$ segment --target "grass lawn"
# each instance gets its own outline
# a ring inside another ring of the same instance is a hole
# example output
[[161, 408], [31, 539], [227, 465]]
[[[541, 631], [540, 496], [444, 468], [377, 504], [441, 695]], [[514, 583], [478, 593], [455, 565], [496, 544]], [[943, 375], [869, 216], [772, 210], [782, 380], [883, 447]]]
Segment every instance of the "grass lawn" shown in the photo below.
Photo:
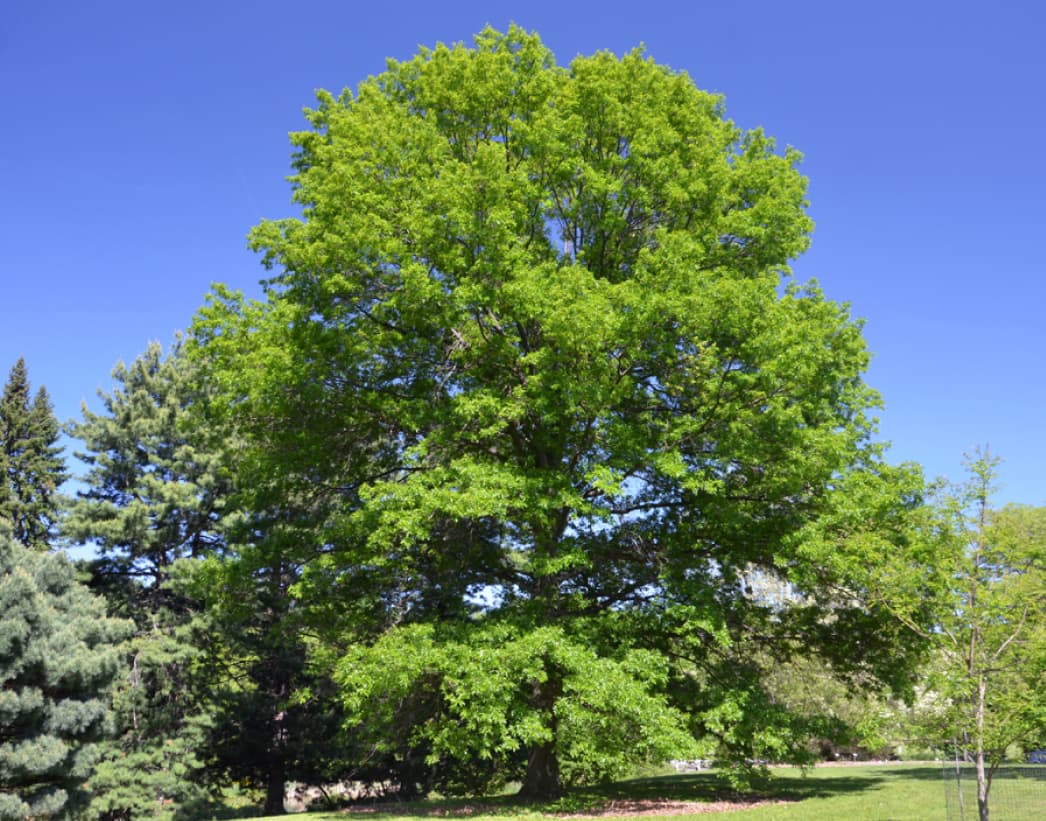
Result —
[[[531, 819], [568, 816], [617, 817], [643, 811], [708, 821], [710, 815], [727, 815], [742, 821], [946, 821], [945, 789], [940, 764], [897, 764], [826, 767], [812, 769], [805, 776], [797, 769], [774, 769], [772, 780], [757, 785], [751, 794], [736, 795], [713, 773], [674, 775], [632, 780], [579, 792], [553, 805], [524, 805], [509, 797], [473, 801], [445, 800], [362, 806], [348, 812], [319, 812], [296, 816], [309, 821], [358, 821], [402, 821], [432, 818], [504, 819], [510, 816]], [[994, 792], [993, 821], [1014, 821], [1046, 817], [1046, 780], [1033, 778], [1000, 780]], [[967, 798], [967, 818], [976, 818], [975, 798]]]

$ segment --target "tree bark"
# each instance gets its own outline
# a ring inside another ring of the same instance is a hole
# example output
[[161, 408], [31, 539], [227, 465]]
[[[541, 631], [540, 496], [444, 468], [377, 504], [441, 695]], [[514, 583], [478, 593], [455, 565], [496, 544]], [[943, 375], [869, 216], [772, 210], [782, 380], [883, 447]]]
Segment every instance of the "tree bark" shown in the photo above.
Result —
[[978, 760], [978, 803], [979, 821], [989, 821], [989, 809], [988, 794], [989, 784], [984, 780], [983, 771], [983, 760]]
[[546, 665], [547, 680], [543, 682], [536, 680], [532, 681], [531, 706], [540, 711], [544, 716], [550, 733], [548, 740], [532, 747], [529, 754], [526, 773], [519, 793], [521, 797], [531, 800], [554, 800], [562, 796], [564, 792], [560, 772], [557, 747], [558, 723], [555, 708], [563, 689], [561, 677], [550, 665]]
[[263, 813], [268, 816], [275, 815], [281, 815], [285, 813], [284, 803], [286, 787], [285, 774], [286, 769], [284, 759], [280, 758], [271, 762], [267, 776], [266, 791], [266, 798]]
[[986, 681], [983, 674], [979, 677], [976, 710], [976, 720], [977, 732], [975, 761], [976, 759], [977, 790], [979, 821], [989, 821], [989, 804], [990, 778], [985, 767], [984, 730], [986, 703]]
[[[267, 815], [281, 815], [285, 813], [284, 804], [286, 788], [287, 764], [287, 730], [285, 726], [286, 713], [280, 709], [273, 717], [274, 730], [271, 747], [268, 758], [268, 769], [266, 775], [266, 797], [264, 811]], [[281, 681], [278, 689], [284, 694], [288, 691], [289, 685], [287, 681]]]
[[985, 751], [978, 749], [975, 756], [977, 787], [977, 794], [979, 821], [989, 821], [989, 796], [991, 784], [991, 780], [985, 765]]
[[528, 760], [527, 770], [519, 793], [520, 797], [532, 800], [553, 800], [563, 795], [563, 791], [555, 740], [531, 748]]

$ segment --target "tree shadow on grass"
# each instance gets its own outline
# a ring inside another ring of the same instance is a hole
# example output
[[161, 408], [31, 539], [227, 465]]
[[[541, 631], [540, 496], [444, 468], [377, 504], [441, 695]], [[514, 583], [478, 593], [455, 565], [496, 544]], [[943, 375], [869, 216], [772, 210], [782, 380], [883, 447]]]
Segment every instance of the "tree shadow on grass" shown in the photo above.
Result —
[[[640, 778], [572, 790], [567, 796], [552, 802], [526, 802], [515, 796], [502, 796], [470, 800], [446, 799], [406, 802], [377, 802], [352, 804], [345, 809], [350, 813], [377, 817], [433, 817], [516, 816], [522, 814], [601, 814], [620, 815], [654, 811], [663, 804], [666, 814], [679, 812], [679, 804], [725, 804], [737, 809], [765, 802], [791, 802], [856, 793], [873, 788], [892, 775], [925, 778], [924, 770], [905, 769], [901, 772], [848, 773], [841, 769], [837, 774], [818, 773], [817, 777], [804, 776], [798, 769], [793, 774], [778, 772], [768, 778], [756, 778], [748, 790], [740, 790], [732, 786], [723, 773], [709, 772]], [[940, 769], [926, 768], [925, 773], [933, 772], [939, 780]]]
[[806, 774], [799, 768], [783, 772], [779, 770], [769, 777], [758, 777], [753, 780], [751, 792], [757, 793], [769, 799], [784, 801], [800, 801], [815, 798], [824, 798], [861, 792], [878, 786], [883, 779], [878, 772], [872, 774], [865, 771], [858, 773], [846, 772], [843, 768], [828, 775], [828, 770], [818, 771], [816, 775]]
[[[554, 802], [527, 802], [514, 795], [507, 795], [467, 799], [440, 798], [406, 802], [383, 800], [359, 801], [335, 811], [340, 815], [359, 815], [376, 818], [465, 818], [473, 816], [512, 816], [546, 814], [571, 815], [589, 815], [676, 814], [687, 811], [683, 804], [720, 804], [719, 809], [740, 809], [766, 802], [790, 803], [860, 793], [897, 779], [941, 781], [941, 765], [866, 767], [851, 771], [848, 767], [818, 768], [807, 774], [798, 769], [778, 769], [769, 777], [756, 777], [747, 791], [731, 786], [724, 772], [718, 771], [646, 777], [575, 789], [566, 796]], [[207, 816], [216, 820], [258, 817], [257, 807], [225, 808]]]
[[900, 778], [917, 780], [922, 781], [936, 781], [938, 782], [942, 780], [942, 768], [940, 764], [916, 767], [900, 767], [894, 768], [888, 767], [884, 767], [882, 773], [883, 780], [896, 779]]

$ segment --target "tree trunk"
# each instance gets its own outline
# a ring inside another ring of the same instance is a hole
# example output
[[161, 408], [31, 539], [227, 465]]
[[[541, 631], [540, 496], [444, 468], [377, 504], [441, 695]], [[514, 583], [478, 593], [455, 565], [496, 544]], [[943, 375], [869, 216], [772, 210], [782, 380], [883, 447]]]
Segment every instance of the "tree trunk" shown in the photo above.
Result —
[[271, 762], [267, 776], [265, 805], [263, 811], [266, 816], [285, 814], [284, 802], [286, 788], [285, 775], [285, 762], [281, 757]]
[[563, 790], [555, 742], [551, 741], [531, 748], [526, 773], [519, 793], [521, 797], [532, 800], [553, 800], [563, 795]]
[[991, 784], [989, 775], [985, 768], [984, 729], [986, 706], [986, 695], [987, 685], [984, 675], [980, 676], [978, 683], [976, 710], [976, 721], [977, 731], [975, 760], [976, 766], [979, 821], [989, 821], [989, 793]]
[[[267, 815], [281, 815], [285, 813], [284, 804], [286, 786], [287, 764], [287, 731], [285, 725], [286, 713], [281, 710], [272, 717], [275, 728], [268, 760], [268, 770], [266, 776], [266, 798], [264, 810]], [[286, 693], [286, 686], [282, 683], [280, 689]]]
[[562, 681], [559, 675], [553, 670], [547, 668], [547, 681], [532, 680], [531, 705], [544, 715], [550, 735], [548, 740], [531, 748], [529, 755], [526, 773], [519, 793], [521, 797], [531, 800], [554, 800], [562, 796], [564, 792], [560, 772], [557, 747], [558, 723], [555, 711], [556, 704], [562, 692]]
[[987, 775], [985, 767], [984, 755], [983, 751], [978, 751], [976, 758], [977, 782], [977, 796], [979, 817], [979, 821], [989, 821], [989, 794], [991, 783]]

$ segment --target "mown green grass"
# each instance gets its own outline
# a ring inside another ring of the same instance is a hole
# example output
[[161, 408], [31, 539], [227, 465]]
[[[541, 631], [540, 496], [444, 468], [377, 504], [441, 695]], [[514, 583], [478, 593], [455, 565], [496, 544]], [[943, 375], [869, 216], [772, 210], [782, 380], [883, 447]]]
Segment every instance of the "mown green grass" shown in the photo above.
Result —
[[[945, 786], [940, 765], [911, 765], [820, 767], [805, 773], [795, 769], [775, 769], [771, 780], [755, 784], [751, 792], [739, 796], [715, 773], [665, 776], [632, 780], [578, 792], [554, 804], [521, 804], [510, 796], [477, 801], [443, 800], [371, 805], [359, 821], [414, 821], [431, 818], [466, 818], [472, 821], [488, 819], [523, 818], [528, 821], [584, 813], [613, 802], [613, 809], [624, 810], [630, 802], [655, 799], [689, 802], [735, 801], [738, 808], [719, 814], [743, 821], [945, 821], [947, 817]], [[1046, 818], [1046, 779], [1009, 779], [997, 782], [992, 821], [1022, 821], [1033, 818]], [[295, 816], [310, 821], [345, 821], [353, 816], [340, 812], [318, 812]], [[743, 808], [744, 802], [762, 799], [785, 803]], [[967, 818], [977, 817], [972, 792], [967, 797]], [[679, 818], [710, 819], [708, 812], [675, 815]]]

